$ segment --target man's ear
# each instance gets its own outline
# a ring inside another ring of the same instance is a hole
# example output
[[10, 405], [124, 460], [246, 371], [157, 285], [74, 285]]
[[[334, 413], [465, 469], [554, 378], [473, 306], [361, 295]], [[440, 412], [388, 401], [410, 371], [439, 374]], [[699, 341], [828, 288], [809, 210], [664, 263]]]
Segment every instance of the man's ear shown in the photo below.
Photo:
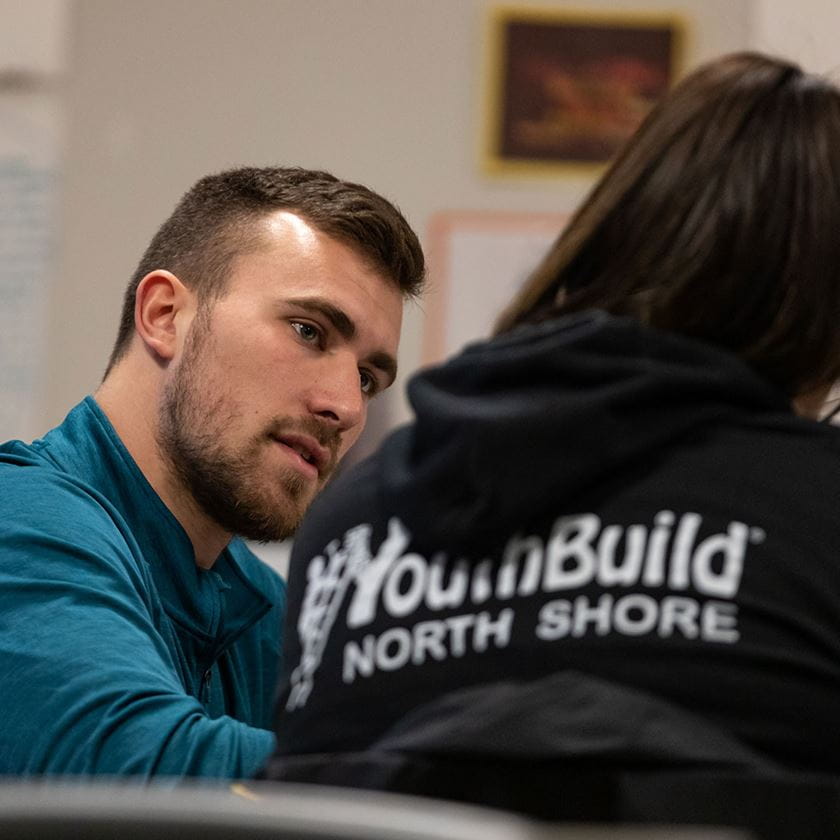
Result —
[[181, 346], [195, 310], [193, 293], [171, 272], [164, 270], [155, 270], [146, 275], [138, 284], [135, 300], [135, 329], [147, 348], [162, 361], [170, 361]]

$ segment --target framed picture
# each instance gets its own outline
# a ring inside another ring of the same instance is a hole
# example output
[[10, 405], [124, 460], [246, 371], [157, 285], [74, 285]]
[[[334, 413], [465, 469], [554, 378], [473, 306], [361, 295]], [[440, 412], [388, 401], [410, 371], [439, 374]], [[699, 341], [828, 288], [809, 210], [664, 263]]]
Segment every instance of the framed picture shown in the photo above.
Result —
[[678, 17], [565, 12], [547, 9], [500, 8], [492, 10], [490, 23], [485, 141], [485, 168], [492, 172], [529, 172], [540, 174], [572, 165], [598, 167], [614, 155], [676, 78], [681, 57], [684, 25]]
[[556, 213], [477, 212], [441, 212], [432, 217], [429, 230], [428, 249], [430, 281], [425, 298], [426, 315], [423, 339], [422, 363], [429, 364], [440, 361], [458, 352], [465, 344], [488, 337], [498, 316], [543, 257], [566, 223], [568, 215]]

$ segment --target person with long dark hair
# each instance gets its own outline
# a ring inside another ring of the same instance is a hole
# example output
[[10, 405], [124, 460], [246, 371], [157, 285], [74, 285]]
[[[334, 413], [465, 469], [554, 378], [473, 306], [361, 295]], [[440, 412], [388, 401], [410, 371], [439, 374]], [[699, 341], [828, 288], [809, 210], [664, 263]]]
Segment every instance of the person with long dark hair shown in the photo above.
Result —
[[[417, 420], [392, 434], [377, 454], [336, 481], [313, 506], [297, 538], [291, 562], [285, 672], [276, 727], [281, 749], [268, 775], [292, 777], [294, 767], [321, 781], [339, 777], [315, 770], [317, 753], [342, 756], [379, 756], [379, 778], [398, 756], [442, 760], [425, 792], [456, 793], [486, 785], [484, 801], [510, 805], [515, 772], [495, 786], [486, 768], [517, 761], [541, 769], [526, 778], [544, 780], [549, 766], [579, 778], [583, 768], [728, 768], [745, 772], [840, 772], [840, 516], [840, 429], [817, 421], [840, 368], [840, 94], [832, 83], [776, 58], [746, 52], [712, 61], [687, 77], [652, 111], [499, 320], [494, 337], [415, 377], [408, 389]], [[341, 776], [345, 783], [364, 783], [362, 771]]]

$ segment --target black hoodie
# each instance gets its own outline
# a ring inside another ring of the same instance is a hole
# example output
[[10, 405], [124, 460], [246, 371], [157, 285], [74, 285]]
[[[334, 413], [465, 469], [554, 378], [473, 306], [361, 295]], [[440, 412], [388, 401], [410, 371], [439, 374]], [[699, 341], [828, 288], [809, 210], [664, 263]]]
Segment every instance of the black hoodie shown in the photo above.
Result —
[[[495, 699], [508, 706], [515, 691], [534, 684], [556, 721], [581, 712], [582, 697], [591, 697], [574, 738], [559, 724], [541, 742], [542, 753], [598, 755], [605, 739], [587, 735], [588, 728], [621, 740], [623, 752], [656, 750], [624, 715], [649, 699], [654, 720], [688, 721], [686, 730], [711, 726], [724, 743], [789, 767], [840, 771], [840, 473], [840, 430], [795, 416], [787, 399], [738, 359], [718, 348], [599, 313], [587, 313], [526, 328], [468, 349], [447, 364], [421, 373], [408, 386], [416, 422], [393, 433], [378, 453], [340, 477], [316, 500], [296, 540], [290, 568], [286, 660], [277, 725], [281, 754], [350, 751], [412, 737], [410, 721], [426, 721], [456, 703], [459, 728], [475, 703], [485, 716]], [[579, 691], [556, 689], [579, 679]], [[475, 700], [486, 689], [490, 707]], [[530, 724], [521, 719], [517, 742]]]

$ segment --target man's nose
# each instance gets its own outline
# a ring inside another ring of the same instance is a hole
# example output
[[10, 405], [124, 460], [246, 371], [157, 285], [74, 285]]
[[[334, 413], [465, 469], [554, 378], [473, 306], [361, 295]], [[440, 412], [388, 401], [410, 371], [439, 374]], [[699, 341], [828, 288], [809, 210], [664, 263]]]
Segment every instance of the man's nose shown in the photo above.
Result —
[[[357, 436], [361, 431], [366, 412], [366, 401], [361, 389], [360, 375], [355, 358], [351, 360], [345, 358], [325, 356], [316, 377], [309, 384], [308, 407], [311, 413], [326, 421], [342, 433], [354, 432]], [[349, 435], [350, 441], [355, 440], [355, 435]]]

